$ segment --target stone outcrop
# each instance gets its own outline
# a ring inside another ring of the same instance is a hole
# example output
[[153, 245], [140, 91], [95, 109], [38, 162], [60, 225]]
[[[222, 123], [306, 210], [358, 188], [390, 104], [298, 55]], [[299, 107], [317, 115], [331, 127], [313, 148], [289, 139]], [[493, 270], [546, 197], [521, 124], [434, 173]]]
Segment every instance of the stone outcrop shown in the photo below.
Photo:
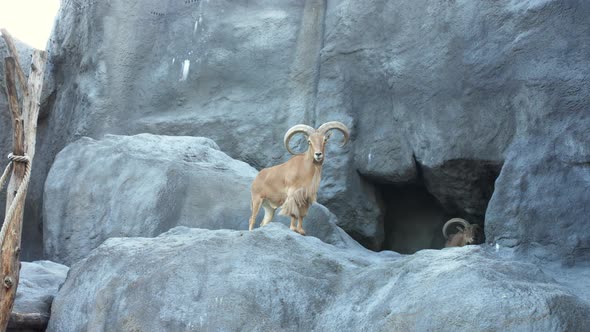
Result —
[[394, 330], [481, 331], [487, 330], [508, 331], [581, 331], [590, 324], [590, 306], [532, 265], [511, 260], [491, 246], [454, 248], [442, 250], [425, 250], [409, 257], [389, 252], [374, 253], [362, 248], [340, 249], [311, 237], [304, 237], [275, 222], [254, 231], [209, 230], [176, 228], [156, 238], [113, 238], [106, 241], [86, 258], [73, 266], [65, 283], [54, 301], [48, 331], [95, 331], [110, 330], [139, 331], [147, 330], [172, 331], [246, 330], [251, 331], [390, 331]]

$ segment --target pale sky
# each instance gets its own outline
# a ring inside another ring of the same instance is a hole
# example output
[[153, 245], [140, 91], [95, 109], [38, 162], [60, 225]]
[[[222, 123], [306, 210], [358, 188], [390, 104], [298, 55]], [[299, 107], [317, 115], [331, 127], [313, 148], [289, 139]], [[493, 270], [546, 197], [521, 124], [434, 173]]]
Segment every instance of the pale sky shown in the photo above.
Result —
[[60, 4], [60, 0], [0, 0], [0, 27], [6, 28], [13, 37], [22, 41], [38, 49], [45, 49], [54, 21], [54, 19]]

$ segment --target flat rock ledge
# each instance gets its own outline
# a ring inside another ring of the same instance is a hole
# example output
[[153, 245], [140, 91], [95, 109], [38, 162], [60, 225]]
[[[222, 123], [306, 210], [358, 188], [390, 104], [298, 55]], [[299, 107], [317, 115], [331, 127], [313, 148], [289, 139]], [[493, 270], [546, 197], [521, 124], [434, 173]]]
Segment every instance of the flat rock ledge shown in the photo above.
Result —
[[339, 248], [312, 237], [300, 236], [278, 222], [251, 232], [231, 230], [211, 230], [177, 227], [155, 238], [111, 238], [90, 253], [88, 257], [74, 264], [63, 286], [54, 300], [48, 331], [306, 331], [524, 331], [581, 331], [590, 325], [590, 305], [547, 276], [535, 265], [505, 259], [490, 246], [473, 246], [440, 250], [424, 250], [408, 257], [387, 251], [377, 253], [361, 248]]

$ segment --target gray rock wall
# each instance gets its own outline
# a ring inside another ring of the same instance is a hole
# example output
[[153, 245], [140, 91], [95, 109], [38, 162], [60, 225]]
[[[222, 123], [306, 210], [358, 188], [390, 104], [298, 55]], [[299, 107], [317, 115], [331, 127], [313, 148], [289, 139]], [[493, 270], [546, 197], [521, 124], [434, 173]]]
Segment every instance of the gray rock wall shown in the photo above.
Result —
[[[56, 154], [68, 143], [83, 136], [99, 138], [108, 133], [131, 135], [144, 132], [158, 134], [212, 137], [226, 153], [259, 168], [283, 162], [288, 157], [280, 139], [290, 126], [301, 121], [316, 126], [327, 120], [339, 120], [352, 127], [352, 143], [344, 149], [329, 146], [319, 199], [338, 216], [339, 225], [369, 248], [381, 249], [384, 240], [397, 234], [385, 234], [386, 216], [391, 213], [381, 197], [385, 185], [423, 184], [444, 208], [444, 215], [460, 216], [487, 226], [487, 239], [504, 245], [532, 248], [529, 244], [555, 248], [556, 257], [572, 262], [572, 257], [585, 253], [590, 236], [583, 225], [572, 239], [569, 233], [558, 235], [559, 241], [550, 240], [557, 229], [571, 228], [587, 218], [588, 159], [586, 130], [590, 125], [583, 113], [588, 104], [589, 4], [583, 0], [505, 1], [328, 1], [147, 1], [64, 1], [50, 45], [50, 66], [52, 79], [39, 128], [39, 146], [26, 222], [28, 243], [40, 243], [42, 185]], [[526, 177], [539, 188], [512, 185], [518, 180]], [[545, 215], [537, 205], [551, 204], [551, 211]], [[555, 181], [555, 191], [543, 191]], [[24, 251], [38, 252], [37, 244]], [[554, 245], [566, 241], [568, 246]]]
[[[323, 43], [325, 1], [310, 1], [303, 2], [249, 1], [144, 2], [64, 2], [60, 11], [50, 46], [56, 88], [48, 107], [50, 115], [40, 125], [40, 142], [44, 163], [39, 172], [46, 174], [57, 152], [68, 143], [82, 136], [98, 138], [107, 133], [122, 134], [152, 133], [157, 134], [203, 136], [213, 138], [224, 151], [259, 168], [285, 162], [288, 156], [279, 139], [290, 126], [302, 122], [314, 125], [315, 93], [319, 75], [319, 51]], [[325, 184], [324, 197], [332, 197], [345, 189], [343, 180], [350, 175], [329, 175], [338, 173], [357, 174], [346, 166], [348, 151], [333, 148], [325, 169], [326, 178], [340, 178]], [[367, 212], [359, 211], [352, 215], [340, 213], [343, 218], [352, 219], [357, 215], [369, 225], [361, 232], [371, 239], [380, 233], [375, 216], [379, 213], [373, 203]], [[349, 117], [330, 118], [352, 124]], [[363, 205], [364, 197], [358, 194], [355, 200]]]
[[[562, 258], [586, 251], [589, 234], [586, 228], [590, 203], [588, 173], [587, 133], [590, 123], [585, 115], [588, 102], [590, 41], [588, 35], [590, 5], [583, 1], [433, 1], [338, 1], [328, 9], [318, 96], [318, 113], [328, 117], [338, 112], [345, 112], [355, 119], [354, 167], [364, 176], [376, 182], [420, 181], [441, 202], [446, 211], [479, 222], [486, 221], [488, 240], [511, 246], [518, 244], [548, 246]], [[486, 208], [494, 189], [494, 181], [505, 161], [503, 168], [487, 216]], [[559, 230], [578, 228], [580, 233]]]
[[[90, 253], [101, 241], [113, 235], [154, 236], [177, 223], [171, 222], [152, 232], [161, 220], [175, 220], [191, 226], [190, 214], [161, 217], [163, 210], [113, 204], [108, 194], [95, 200], [129, 224], [103, 223], [63, 203], [64, 192], [83, 186], [80, 178], [73, 187], [51, 185], [66, 182], [63, 174], [55, 173], [55, 182], [48, 181], [45, 202], [45, 226], [70, 229], [47, 243], [66, 243], [64, 260], [76, 263], [54, 306], [50, 331], [97, 329], [155, 329], [343, 330], [369, 327], [373, 330], [534, 330], [577, 331], [589, 325], [588, 287], [580, 282], [589, 253], [590, 153], [588, 149], [590, 118], [587, 114], [590, 47], [590, 3], [581, 0], [497, 1], [321, 1], [116, 1], [104, 2], [64, 2], [50, 49], [55, 84], [40, 126], [40, 174], [46, 174], [58, 151], [83, 135], [98, 139], [109, 133], [202, 136], [214, 139], [222, 151], [259, 169], [287, 160], [280, 140], [286, 129], [301, 121], [316, 126], [327, 120], [341, 120], [352, 129], [351, 143], [343, 149], [329, 145], [320, 197], [347, 231], [369, 248], [396, 247], [418, 250], [415, 244], [440, 241], [432, 236], [443, 217], [460, 216], [485, 225], [488, 246], [421, 252], [403, 257], [390, 252], [372, 253], [345, 243], [340, 249], [309, 237], [301, 237], [276, 224], [253, 232], [176, 229], [157, 238], [111, 239]], [[128, 175], [114, 178], [84, 164], [96, 187], [112, 180], [104, 189], [123, 188]], [[166, 196], [162, 192], [183, 196], [182, 184], [156, 186], [163, 176], [151, 176], [154, 202]], [[546, 269], [561, 285], [532, 264], [515, 261], [508, 253], [524, 253], [537, 264], [553, 258], [557, 263]], [[391, 202], [396, 196], [423, 202], [434, 199], [423, 216], [410, 204]], [[81, 237], [86, 244], [79, 257], [66, 257], [77, 251], [66, 234]], [[161, 219], [143, 225], [149, 234], [109, 226], [133, 227], [153, 216]], [[59, 157], [55, 165], [74, 165], [83, 158], [72, 153], [71, 159]], [[71, 191], [72, 196], [92, 201], [94, 190]], [[88, 222], [49, 223], [68, 214]], [[391, 188], [421, 188], [416, 192], [386, 193]], [[419, 228], [419, 239], [395, 240]], [[229, 192], [245, 196], [246, 180]], [[326, 232], [342, 244], [343, 235]], [[101, 165], [121, 161], [110, 156]], [[138, 161], [133, 168], [151, 169]], [[168, 147], [160, 142], [148, 150]], [[322, 207], [327, 221], [335, 219]], [[37, 186], [45, 175], [37, 175]]]
[[558, 113], [549, 117], [554, 124], [550, 127], [542, 125], [529, 135], [514, 142], [496, 185], [496, 189], [486, 213], [487, 231], [493, 240], [508, 246], [517, 247], [521, 250], [530, 252], [539, 257], [547, 256], [553, 259], [560, 259], [568, 265], [587, 262], [590, 257], [590, 164], [590, 116], [580, 108], [580, 113], [569, 115]]
[[[279, 139], [290, 126], [300, 122], [319, 125], [315, 111], [317, 85], [319, 80], [319, 60], [324, 34], [325, 1], [310, 0], [305, 2], [248, 1], [144, 2], [64, 2], [50, 45], [51, 60], [55, 67], [55, 86], [59, 86], [52, 98], [51, 114], [44, 123], [41, 144], [47, 143], [44, 156], [49, 166], [55, 155], [65, 144], [82, 136], [100, 138], [104, 133], [131, 134], [147, 132], [157, 134], [203, 136], [212, 138], [230, 155], [260, 168], [284, 162], [288, 156]], [[349, 150], [329, 149], [322, 200], [337, 210], [345, 209], [329, 199], [346, 190], [347, 182], [360, 189], [363, 183], [347, 165]], [[379, 211], [374, 198], [366, 202], [366, 195], [375, 196], [370, 187], [355, 195], [354, 204], [366, 207], [351, 214], [344, 211], [338, 214], [354, 226], [353, 219], [359, 220], [358, 232], [377, 248], [383, 236], [378, 224]], [[329, 118], [352, 125], [352, 119], [344, 115]]]

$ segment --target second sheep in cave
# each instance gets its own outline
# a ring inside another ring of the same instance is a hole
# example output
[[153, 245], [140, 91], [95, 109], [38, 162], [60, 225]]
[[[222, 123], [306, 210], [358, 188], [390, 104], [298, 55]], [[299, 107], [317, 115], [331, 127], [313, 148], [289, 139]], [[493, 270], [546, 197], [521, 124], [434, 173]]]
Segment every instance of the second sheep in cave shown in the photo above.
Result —
[[[446, 222], [443, 227], [442, 231], [444, 236], [447, 240], [445, 247], [461, 247], [466, 245], [478, 243], [477, 242], [480, 230], [480, 226], [476, 224], [471, 224], [465, 220], [460, 218], [453, 218]], [[457, 224], [463, 227], [457, 227], [458, 232], [454, 234], [450, 235], [447, 234], [448, 228], [453, 224]]]

